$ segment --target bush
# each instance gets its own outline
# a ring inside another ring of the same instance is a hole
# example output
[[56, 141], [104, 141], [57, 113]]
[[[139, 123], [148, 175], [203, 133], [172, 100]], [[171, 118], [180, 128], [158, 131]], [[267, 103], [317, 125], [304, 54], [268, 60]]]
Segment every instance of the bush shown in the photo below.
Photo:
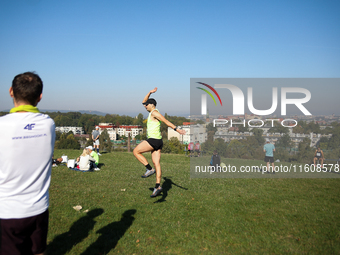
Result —
[[55, 142], [55, 148], [58, 149], [72, 149], [79, 150], [80, 148], [80, 143], [75, 138], [72, 132], [68, 132], [70, 133], [64, 133], [60, 135], [60, 139], [59, 140]]
[[166, 140], [163, 142], [163, 146], [162, 151], [164, 153], [184, 154], [186, 152], [184, 151], [185, 145], [181, 144], [177, 138], [176, 137], [172, 137], [170, 140]]

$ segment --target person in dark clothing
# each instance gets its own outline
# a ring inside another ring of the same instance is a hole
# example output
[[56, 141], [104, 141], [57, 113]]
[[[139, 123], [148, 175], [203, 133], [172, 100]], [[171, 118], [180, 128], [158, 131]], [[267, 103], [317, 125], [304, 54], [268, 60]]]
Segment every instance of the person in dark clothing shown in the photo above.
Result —
[[215, 172], [218, 172], [219, 166], [220, 168], [221, 160], [221, 159], [217, 151], [215, 150], [213, 153], [212, 158], [211, 156], [210, 166], [214, 166], [215, 168]]

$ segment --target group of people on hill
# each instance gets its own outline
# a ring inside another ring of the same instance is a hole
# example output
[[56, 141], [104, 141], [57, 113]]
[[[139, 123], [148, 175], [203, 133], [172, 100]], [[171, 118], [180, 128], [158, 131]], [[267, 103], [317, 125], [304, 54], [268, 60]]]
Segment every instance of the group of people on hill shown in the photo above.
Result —
[[[84, 148], [82, 154], [77, 158], [75, 162], [72, 159], [72, 164], [67, 164], [69, 168], [74, 169], [72, 170], [89, 171], [98, 171], [100, 170], [99, 165], [99, 155], [101, 155], [99, 152], [99, 147], [96, 152], [95, 148], [91, 146], [86, 146], [88, 147]], [[59, 158], [55, 159], [52, 157], [52, 167], [57, 166], [61, 163], [64, 162], [63, 158]], [[71, 162], [70, 160], [67, 162]]]
[[[71, 169], [83, 171], [98, 171], [101, 169], [98, 167], [99, 163], [99, 156], [102, 156], [99, 152], [100, 143], [99, 140], [100, 133], [99, 130], [99, 126], [96, 126], [92, 133], [93, 146], [88, 146], [84, 148], [82, 154], [77, 158], [75, 163], [74, 166], [70, 166]], [[60, 163], [58, 158], [56, 163]]]
[[196, 143], [192, 142], [191, 141], [188, 145], [188, 151], [191, 158], [193, 155], [194, 157], [195, 153], [198, 158], [201, 154], [201, 146], [199, 142], [200, 141], [196, 141]]
[[78, 157], [76, 161], [77, 163], [77, 168], [82, 171], [98, 171], [101, 169], [98, 167], [99, 161], [99, 157], [97, 152], [95, 151], [94, 150], [92, 146], [89, 146], [84, 149], [82, 154]]

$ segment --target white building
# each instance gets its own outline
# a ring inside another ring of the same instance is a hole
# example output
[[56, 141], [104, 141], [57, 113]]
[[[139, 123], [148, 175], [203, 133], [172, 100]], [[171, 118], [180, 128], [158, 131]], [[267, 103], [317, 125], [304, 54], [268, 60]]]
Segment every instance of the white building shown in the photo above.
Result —
[[79, 135], [84, 134], [83, 129], [82, 127], [56, 127], [55, 130], [56, 131], [63, 133], [67, 133], [71, 131], [74, 135]]
[[107, 131], [111, 141], [116, 141], [117, 137], [117, 126], [116, 126], [111, 123], [99, 123], [99, 126], [98, 124], [100, 134], [106, 129]]
[[117, 132], [119, 136], [124, 136], [128, 137], [130, 133], [130, 137], [133, 139], [138, 135], [139, 135], [143, 133], [143, 128], [142, 126], [134, 125], [122, 125], [118, 127]]
[[138, 135], [143, 133], [143, 128], [142, 126], [132, 125], [124, 125], [118, 126], [114, 125], [111, 123], [99, 123], [99, 126], [98, 124], [100, 134], [106, 129], [109, 135], [111, 141], [115, 141], [117, 140], [117, 136], [124, 136], [128, 137], [129, 135], [129, 133], [132, 139], [133, 139]]
[[207, 134], [206, 130], [205, 125], [202, 125], [199, 124], [195, 125], [188, 125], [180, 126], [176, 127], [186, 131], [186, 135], [181, 135], [177, 132], [172, 129], [173, 128], [168, 127], [168, 139], [175, 137], [181, 142], [184, 144], [188, 144], [191, 142], [195, 142], [197, 141], [201, 143], [205, 142], [207, 139]]

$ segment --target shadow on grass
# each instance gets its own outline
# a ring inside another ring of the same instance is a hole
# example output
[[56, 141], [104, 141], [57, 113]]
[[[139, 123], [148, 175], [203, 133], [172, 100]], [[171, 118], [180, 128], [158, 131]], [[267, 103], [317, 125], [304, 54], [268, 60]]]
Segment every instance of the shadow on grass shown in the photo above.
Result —
[[103, 163], [98, 163], [98, 167], [101, 168], [103, 166], [105, 166], [105, 164]]
[[113, 249], [115, 248], [119, 240], [123, 237], [125, 233], [129, 228], [132, 224], [135, 219], [133, 215], [136, 213], [136, 209], [131, 209], [124, 212], [120, 221], [113, 222], [102, 228], [97, 231], [100, 235], [97, 240], [88, 247], [81, 255], [105, 254], [109, 253]]
[[[164, 177], [164, 183], [162, 185], [163, 190], [162, 193], [162, 197], [153, 203], [160, 203], [166, 201], [166, 197], [168, 196], [168, 192], [172, 187], [173, 185], [185, 190], [189, 190], [188, 189], [180, 186], [174, 183], [170, 178], [166, 177]], [[152, 191], [154, 190], [152, 189], [151, 189]]]
[[93, 228], [96, 222], [93, 219], [100, 215], [105, 211], [101, 208], [97, 208], [90, 211], [83, 217], [73, 223], [68, 232], [66, 232], [55, 237], [52, 242], [48, 244], [47, 250], [47, 254], [51, 255], [56, 254], [61, 255], [65, 254], [71, 250], [73, 246], [79, 243], [88, 236], [89, 233]]

